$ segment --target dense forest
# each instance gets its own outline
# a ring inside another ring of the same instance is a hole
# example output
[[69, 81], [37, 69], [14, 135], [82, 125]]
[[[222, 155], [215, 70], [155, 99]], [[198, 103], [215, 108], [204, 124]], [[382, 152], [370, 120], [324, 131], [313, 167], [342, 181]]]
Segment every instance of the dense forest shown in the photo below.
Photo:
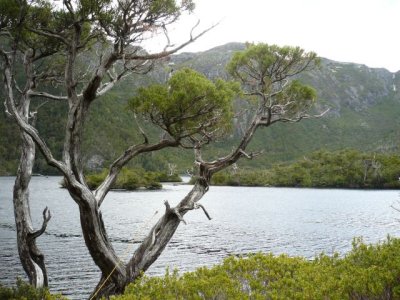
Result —
[[[384, 69], [373, 69], [362, 65], [343, 63], [322, 59], [319, 69], [301, 75], [300, 80], [315, 87], [318, 94], [318, 109], [330, 107], [329, 113], [323, 118], [292, 125], [279, 124], [270, 130], [257, 133], [249, 148], [258, 151], [263, 149], [265, 154], [254, 160], [240, 161], [240, 167], [249, 168], [267, 168], [281, 162], [291, 162], [320, 149], [326, 149], [332, 151], [348, 148], [379, 153], [394, 153], [399, 150], [398, 145], [400, 126], [398, 117], [400, 110], [399, 77]], [[225, 66], [235, 51], [244, 49], [244, 44], [232, 43], [203, 52], [195, 53], [182, 53], [171, 57], [168, 61], [158, 64], [150, 74], [130, 77], [101, 99], [91, 112], [86, 126], [84, 147], [85, 151], [85, 167], [92, 171], [100, 171], [111, 163], [130, 141], [138, 142], [141, 138], [133, 115], [127, 108], [127, 103], [135, 94], [138, 87], [157, 82], [165, 82], [169, 72], [184, 67], [191, 67], [201, 72], [210, 78], [222, 77], [227, 78]], [[65, 103], [48, 102], [42, 106], [36, 98], [33, 103], [33, 110], [39, 107], [37, 115], [37, 127], [50, 147], [60, 157], [62, 149], [61, 136], [64, 131], [67, 107]], [[142, 156], [131, 162], [131, 167], [139, 167], [149, 171], [159, 171], [166, 172], [169, 164], [175, 164], [179, 173], [185, 173], [193, 167], [193, 151], [173, 149], [172, 151], [162, 151]], [[0, 175], [8, 175], [15, 174], [19, 156], [17, 130], [14, 124], [7, 120], [3, 105], [0, 109]], [[231, 135], [209, 147], [205, 155], [211, 157], [227, 155], [242, 133], [242, 129], [249, 120], [247, 114], [243, 113], [241, 119], [235, 119]], [[49, 168], [39, 153], [34, 172], [42, 174], [56, 174], [54, 168]], [[160, 130], [138, 120], [150, 137], [157, 137], [161, 134]], [[236, 110], [246, 112], [246, 101], [238, 99], [236, 103]], [[91, 60], [90, 56], [84, 60]]]

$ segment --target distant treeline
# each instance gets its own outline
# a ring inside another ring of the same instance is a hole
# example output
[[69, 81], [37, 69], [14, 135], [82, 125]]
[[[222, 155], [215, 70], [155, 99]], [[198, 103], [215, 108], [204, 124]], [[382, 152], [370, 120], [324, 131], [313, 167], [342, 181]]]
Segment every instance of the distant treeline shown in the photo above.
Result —
[[[155, 190], [163, 188], [161, 182], [181, 182], [182, 180], [179, 175], [175, 174], [170, 175], [164, 172], [155, 172], [145, 171], [141, 169], [132, 170], [127, 168], [123, 168], [116, 181], [112, 186], [112, 189], [135, 190], [141, 188], [152, 190]], [[108, 174], [106, 169], [99, 173], [94, 173], [86, 177], [86, 181], [88, 185], [91, 189], [95, 189], [101, 184]], [[60, 186], [64, 187], [64, 183], [62, 181]]]
[[400, 156], [392, 154], [364, 153], [356, 150], [347, 149], [333, 152], [322, 150], [313, 153], [291, 164], [278, 164], [267, 170], [232, 170], [229, 172], [223, 172], [215, 174], [212, 179], [212, 185], [247, 186], [266, 186], [289, 187], [354, 188], [400, 188], [399, 175], [400, 177]]

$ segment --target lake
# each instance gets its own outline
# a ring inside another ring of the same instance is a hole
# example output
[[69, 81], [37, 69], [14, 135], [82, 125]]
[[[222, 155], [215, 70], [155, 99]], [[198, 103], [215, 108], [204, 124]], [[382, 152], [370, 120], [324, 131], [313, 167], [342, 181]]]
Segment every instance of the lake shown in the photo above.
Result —
[[[336, 252], [343, 254], [350, 250], [353, 237], [362, 236], [366, 242], [373, 243], [384, 240], [388, 235], [400, 237], [400, 213], [392, 208], [400, 199], [399, 191], [277, 188], [223, 187], [212, 187], [201, 201], [213, 218], [209, 221], [201, 210], [189, 212], [185, 217], [188, 225], [181, 225], [165, 251], [146, 274], [153, 275], [164, 274], [166, 267], [177, 268], [182, 272], [193, 270], [197, 267], [216, 264], [229, 255], [253, 252], [272, 252], [276, 254], [285, 253], [304, 256], [311, 259], [322, 251], [328, 254]], [[58, 188], [62, 177], [34, 177], [31, 184], [31, 210], [35, 228], [41, 227], [43, 209], [48, 206], [51, 211], [52, 217], [45, 234], [38, 239], [38, 245], [46, 257], [51, 291], [61, 292], [72, 299], [82, 299], [88, 296], [96, 284], [100, 276], [85, 247], [80, 228], [78, 208], [65, 189]], [[192, 186], [165, 184], [162, 191], [123, 192], [119, 191], [110, 192], [102, 206], [105, 225], [117, 251], [125, 262], [151, 227], [164, 212], [163, 200], [168, 200], [172, 206], [185, 196]], [[12, 202], [13, 177], [0, 177], [0, 283], [9, 285], [14, 283], [17, 276], [25, 278], [18, 256]]]

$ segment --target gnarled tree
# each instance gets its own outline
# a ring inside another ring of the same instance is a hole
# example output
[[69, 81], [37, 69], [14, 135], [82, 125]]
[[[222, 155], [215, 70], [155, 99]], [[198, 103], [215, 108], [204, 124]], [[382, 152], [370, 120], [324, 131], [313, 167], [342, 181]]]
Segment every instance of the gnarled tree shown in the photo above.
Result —
[[[26, 12], [18, 1], [0, 1], [0, 37], [1, 41], [0, 54], [6, 59], [3, 66], [7, 76], [12, 77], [11, 64], [19, 66], [19, 70], [23, 69], [22, 75], [19, 79], [20, 88], [14, 79], [13, 88], [18, 91], [18, 95], [15, 108], [19, 115], [25, 122], [34, 126], [36, 119], [36, 112], [31, 110], [31, 93], [40, 80], [35, 73], [33, 65], [53, 54], [59, 46], [46, 38], [31, 36], [21, 25]], [[29, 185], [31, 178], [35, 156], [35, 144], [31, 137], [24, 131], [20, 129], [21, 145], [21, 155], [13, 192], [13, 202], [16, 225], [18, 250], [22, 265], [29, 279], [30, 283], [36, 287], [48, 286], [47, 273], [43, 255], [36, 244], [36, 239], [43, 234], [51, 217], [50, 211], [46, 208], [43, 212], [43, 224], [39, 230], [34, 230], [32, 223], [29, 201]], [[44, 20], [49, 9], [48, 5], [41, 7], [33, 7], [32, 12], [37, 15], [36, 21]], [[5, 102], [6, 113], [12, 117]], [[11, 89], [5, 88], [6, 92], [10, 93]]]
[[[306, 53], [301, 48], [270, 46], [265, 44], [254, 45], [250, 43], [245, 51], [235, 53], [227, 68], [229, 73], [242, 84], [243, 95], [249, 97], [252, 104], [253, 114], [252, 120], [247, 126], [245, 132], [232, 152], [224, 157], [220, 157], [213, 161], [205, 161], [202, 157], [202, 147], [217, 137], [212, 132], [199, 136], [191, 135], [180, 145], [186, 148], [193, 148], [195, 153], [195, 161], [198, 166], [198, 178], [189, 194], [173, 208], [166, 202], [166, 211], [164, 215], [152, 229], [144, 241], [136, 251], [131, 261], [134, 268], [129, 271], [138, 274], [141, 270], [140, 258], [144, 255], [151, 256], [159, 252], [170, 239], [180, 223], [184, 221], [183, 216], [190, 210], [202, 208], [207, 217], [210, 218], [208, 213], [202, 205], [198, 203], [207, 191], [213, 174], [234, 164], [242, 157], [252, 159], [263, 151], [253, 152], [245, 152], [258, 128], [267, 127], [279, 122], [298, 122], [303, 119], [322, 116], [325, 112], [318, 115], [309, 115], [308, 112], [316, 100], [316, 93], [314, 89], [299, 82], [291, 79], [300, 73], [314, 67], [319, 62], [315, 53]], [[201, 126], [201, 123], [185, 124], [185, 118], [180, 116], [187, 106], [196, 106], [196, 102], [182, 105], [181, 97], [174, 97], [173, 80], [170, 85], [162, 87], [156, 86], [140, 89], [138, 95], [131, 100], [131, 109], [136, 113], [141, 114], [147, 119], [173, 136], [192, 127]], [[186, 93], [182, 95], [183, 99], [189, 98]], [[156, 91], [156, 95], [163, 95], [160, 99], [154, 96]], [[212, 102], [208, 106], [213, 106]], [[201, 108], [197, 111], [201, 113]], [[186, 92], [190, 94], [191, 90]]]
[[[22, 262], [31, 282], [38, 286], [47, 281], [42, 256], [35, 244], [35, 240], [44, 230], [51, 215], [45, 211], [43, 226], [38, 232], [32, 229], [29, 211], [28, 189], [35, 149], [33, 142], [38, 146], [48, 163], [58, 169], [65, 177], [68, 189], [72, 197], [80, 207], [82, 228], [87, 246], [95, 262], [101, 270], [104, 278], [114, 270], [109, 287], [105, 287], [98, 295], [120, 292], [130, 279], [124, 267], [118, 264], [118, 259], [105, 233], [100, 212], [100, 205], [121, 169], [130, 159], [139, 154], [179, 144], [177, 140], [165, 139], [152, 144], [147, 140], [142, 144], [132, 146], [121, 155], [111, 167], [109, 175], [99, 189], [92, 192], [86, 185], [83, 172], [81, 146], [84, 124], [91, 103], [100, 96], [108, 92], [119, 80], [132, 73], [144, 73], [151, 69], [154, 62], [175, 52], [203, 35], [205, 31], [195, 35], [191, 33], [187, 42], [175, 47], [171, 47], [166, 29], [168, 25], [176, 21], [183, 12], [190, 12], [194, 6], [192, 1], [172, 1], [166, 0], [144, 1], [63, 1], [59, 7], [52, 7], [52, 1], [1, 1], [0, 24], [2, 44], [0, 51], [6, 98], [6, 111], [15, 119], [21, 130], [23, 153], [14, 192], [15, 213], [18, 233], [18, 246]], [[40, 97], [48, 100], [68, 102], [69, 108], [63, 155], [61, 161], [55, 158], [29, 118], [32, 114], [29, 110], [30, 100], [34, 97]], [[167, 45], [161, 52], [149, 54], [140, 47], [142, 41], [158, 31], [165, 33]], [[90, 47], [100, 48], [97, 64], [90, 65], [86, 73], [79, 69], [79, 60]], [[16, 80], [16, 68], [23, 61], [25, 86], [22, 90]], [[48, 87], [49, 83], [56, 85], [61, 93], [52, 95]]]
[[[230, 73], [242, 83], [245, 95], [251, 97], [257, 104], [254, 110], [254, 117], [234, 151], [226, 156], [212, 161], [203, 161], [201, 154], [202, 147], [221, 135], [229, 129], [233, 115], [231, 101], [238, 92], [238, 85], [220, 80], [212, 83], [202, 75], [185, 68], [173, 74], [165, 85], [155, 85], [140, 89], [130, 103], [131, 109], [162, 129], [165, 133], [160, 140], [154, 141], [142, 131], [144, 143], [131, 145], [110, 165], [108, 175], [96, 190], [91, 190], [85, 181], [81, 148], [84, 137], [84, 126], [90, 107], [98, 97], [105, 94], [126, 76], [132, 73], [144, 73], [150, 70], [155, 61], [172, 54], [204, 34], [207, 30], [195, 36], [191, 33], [188, 42], [173, 48], [169, 44], [166, 27], [177, 20], [181, 13], [193, 9], [193, 1], [149, 0], [136, 0], [112, 1], [100, 0], [78, 1], [64, 0], [61, 7], [52, 7], [48, 1], [14, 1], [17, 6], [16, 22], [2, 29], [2, 35], [13, 47], [8, 51], [1, 49], [6, 96], [6, 107], [20, 128], [23, 135], [33, 140], [44, 156], [48, 164], [58, 169], [64, 176], [66, 188], [74, 201], [78, 204], [83, 235], [87, 247], [95, 263], [101, 271], [101, 278], [91, 297], [98, 298], [122, 292], [127, 284], [133, 281], [155, 261], [164, 249], [187, 212], [201, 207], [208, 218], [208, 212], [198, 202], [207, 191], [213, 174], [233, 164], [242, 157], [252, 158], [258, 154], [245, 151], [258, 127], [267, 127], [277, 122], [296, 122], [308, 116], [306, 112], [316, 98], [314, 90], [289, 79], [312, 66], [316, 59], [315, 55], [296, 48], [261, 45], [251, 45], [243, 52], [235, 55], [229, 67]], [[100, 207], [123, 166], [138, 155], [163, 149], [169, 147], [194, 148], [200, 176], [191, 191], [177, 206], [171, 208], [167, 201], [165, 212], [133, 254], [129, 262], [121, 263], [107, 235], [103, 222]], [[30, 97], [40, 97], [50, 100], [67, 102], [69, 106], [62, 159], [55, 158], [41, 135], [18, 107], [29, 102]], [[17, 87], [14, 76], [16, 57], [26, 57], [25, 77], [32, 73], [33, 82], [39, 78], [58, 84], [62, 94], [52, 94], [35, 83], [30, 85], [26, 97], [16, 97]], [[140, 46], [144, 39], [158, 30], [166, 34], [167, 45], [161, 52], [150, 54]], [[83, 72], [79, 67], [80, 58], [91, 46], [99, 52], [98, 62]], [[43, 52], [59, 64], [57, 68], [41, 71], [33, 58]], [[29, 39], [45, 39], [49, 51], [35, 50], [35, 42], [28, 43]], [[26, 148], [32, 156], [32, 148]], [[45, 213], [45, 224], [49, 217]]]

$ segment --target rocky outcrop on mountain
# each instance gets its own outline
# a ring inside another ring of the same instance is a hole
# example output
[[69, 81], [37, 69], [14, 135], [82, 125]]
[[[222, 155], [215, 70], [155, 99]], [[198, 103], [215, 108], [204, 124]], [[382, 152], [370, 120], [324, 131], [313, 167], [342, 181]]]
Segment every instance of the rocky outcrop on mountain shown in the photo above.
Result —
[[377, 69], [369, 68], [364, 65], [349, 63], [342, 63], [333, 61], [326, 59], [322, 59], [321, 66], [319, 69], [309, 73], [304, 76], [309, 83], [316, 87], [319, 93], [319, 97], [327, 101], [332, 105], [334, 110], [340, 114], [341, 107], [347, 107], [355, 111], [362, 111], [382, 101], [393, 93], [393, 74], [385, 69]]

